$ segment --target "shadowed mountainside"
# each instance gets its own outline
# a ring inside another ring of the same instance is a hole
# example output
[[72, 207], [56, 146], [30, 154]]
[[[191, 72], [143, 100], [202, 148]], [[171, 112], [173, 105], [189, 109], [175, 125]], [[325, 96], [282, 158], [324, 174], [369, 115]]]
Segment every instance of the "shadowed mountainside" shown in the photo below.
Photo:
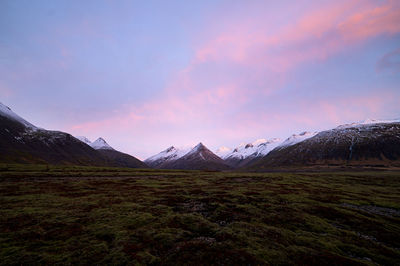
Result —
[[321, 165], [330, 166], [400, 166], [400, 123], [381, 123], [365, 125], [349, 126], [341, 126], [334, 129], [321, 132], [313, 137], [291, 146], [276, 148], [259, 161], [249, 167], [250, 169], [257, 170], [268, 169], [278, 167], [307, 166], [314, 166]]
[[141, 168], [148, 168], [148, 165], [136, 158], [128, 154], [123, 153], [115, 150], [105, 149], [98, 149], [97, 151], [106, 158], [111, 161], [116, 166], [120, 167]]
[[24, 120], [14, 113], [6, 106], [0, 104], [0, 162], [9, 163], [34, 163], [57, 164], [82, 165], [128, 167], [147, 167], [147, 165], [134, 157], [114, 150], [106, 151], [95, 150], [90, 146], [67, 133], [56, 131], [51, 131], [39, 128]]

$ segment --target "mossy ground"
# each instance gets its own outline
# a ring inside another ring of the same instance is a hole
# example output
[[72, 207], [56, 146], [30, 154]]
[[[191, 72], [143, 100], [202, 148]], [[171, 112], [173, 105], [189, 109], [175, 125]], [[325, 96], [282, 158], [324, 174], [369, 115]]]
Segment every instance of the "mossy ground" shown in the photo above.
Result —
[[[292, 264], [369, 265], [377, 264], [400, 265], [400, 172], [274, 173], [254, 173], [175, 171], [112, 168], [0, 165], [0, 263], [4, 265], [17, 264], [110, 264], [117, 265], [134, 264], [203, 265], [207, 264], [228, 265]], [[388, 212], [375, 213], [366, 208], [358, 210], [357, 206], [377, 206], [387, 208]]]

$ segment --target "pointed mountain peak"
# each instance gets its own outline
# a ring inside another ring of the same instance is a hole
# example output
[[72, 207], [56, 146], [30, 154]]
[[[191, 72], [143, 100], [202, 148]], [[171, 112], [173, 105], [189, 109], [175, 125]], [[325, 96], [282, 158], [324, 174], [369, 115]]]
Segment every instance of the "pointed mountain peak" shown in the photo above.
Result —
[[191, 146], [190, 148], [185, 147], [181, 148], [177, 148], [174, 146], [170, 146], [170, 147], [162, 151], [161, 152], [146, 159], [145, 162], [152, 167], [156, 167], [154, 168], [160, 167], [165, 163], [171, 161], [177, 160], [183, 156], [191, 150]]
[[200, 143], [195, 146], [191, 151], [182, 157], [175, 161], [167, 165], [167, 168], [176, 169], [194, 169], [217, 170], [225, 170], [230, 168], [219, 156], [215, 154], [207, 148], [204, 144], [200, 142]]
[[103, 138], [99, 137], [97, 140], [90, 144], [91, 147], [95, 149], [108, 149], [113, 150], [113, 149]]
[[195, 147], [189, 152], [192, 153], [198, 152], [204, 150], [208, 150], [208, 148], [201, 142], [195, 146]]
[[205, 147], [203, 143], [202, 142], [198, 143], [195, 147], [196, 148], [200, 148]]
[[217, 157], [219, 157], [216, 155], [211, 151], [201, 142], [198, 144], [185, 155], [186, 156], [191, 156], [195, 154], [199, 154], [202, 158], [203, 156], [203, 154], [212, 154]]

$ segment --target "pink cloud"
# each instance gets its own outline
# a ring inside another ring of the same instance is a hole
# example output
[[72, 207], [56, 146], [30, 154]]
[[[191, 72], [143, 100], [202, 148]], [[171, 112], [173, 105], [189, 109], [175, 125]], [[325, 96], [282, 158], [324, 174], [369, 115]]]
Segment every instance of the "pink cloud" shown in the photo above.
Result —
[[[227, 29], [204, 44], [197, 49], [195, 59], [192, 63], [193, 66], [206, 62], [227, 60], [233, 63], [256, 67], [265, 67], [269, 70], [276, 71], [285, 71], [303, 62], [324, 59], [333, 54], [344, 49], [348, 46], [384, 34], [390, 35], [400, 32], [400, 6], [395, 2], [391, 1], [379, 6], [377, 2], [365, 1], [349, 1], [345, 2], [334, 2], [304, 15], [294, 23], [290, 24], [281, 30], [271, 35], [266, 34], [264, 29], [274, 25], [266, 25], [264, 21], [257, 17], [245, 27], [239, 22], [233, 21]], [[256, 32], [250, 27], [262, 24], [266, 26]]]
[[[330, 126], [365, 119], [366, 114], [372, 118], [381, 112], [385, 105], [392, 101], [393, 96], [384, 94], [342, 99], [323, 99], [313, 102], [307, 100], [296, 104], [298, 108], [295, 113], [293, 107], [281, 110], [277, 113], [264, 113], [263, 105], [257, 113], [251, 103], [256, 99], [264, 99], [268, 102], [268, 96], [283, 85], [288, 74], [292, 70], [309, 62], [322, 61], [352, 46], [361, 45], [372, 38], [400, 33], [400, 6], [395, 2], [348, 1], [344, 2], [331, 2], [327, 5], [316, 8], [275, 31], [264, 31], [271, 26], [260, 17], [228, 22], [220, 31], [197, 44], [192, 59], [189, 64], [170, 79], [166, 85], [163, 93], [158, 97], [140, 105], [129, 106], [117, 113], [103, 120], [70, 126], [73, 132], [98, 132], [116, 128], [120, 131], [134, 131], [143, 135], [156, 138], [159, 143], [170, 144], [175, 140], [187, 145], [195, 137], [212, 139], [212, 134], [236, 140], [251, 136], [264, 137], [267, 133], [274, 137], [274, 132], [283, 132], [289, 123], [293, 124], [292, 128], [305, 129], [315, 128], [319, 125]], [[385, 67], [393, 56], [398, 54], [397, 50], [382, 59], [381, 68]], [[217, 21], [211, 19], [209, 28]]]
[[392, 35], [400, 31], [400, 6], [394, 2], [391, 2], [386, 5], [376, 7], [366, 10], [360, 12], [352, 15], [345, 21], [340, 24], [339, 29], [342, 35], [346, 40], [353, 41], [358, 41], [383, 34]]

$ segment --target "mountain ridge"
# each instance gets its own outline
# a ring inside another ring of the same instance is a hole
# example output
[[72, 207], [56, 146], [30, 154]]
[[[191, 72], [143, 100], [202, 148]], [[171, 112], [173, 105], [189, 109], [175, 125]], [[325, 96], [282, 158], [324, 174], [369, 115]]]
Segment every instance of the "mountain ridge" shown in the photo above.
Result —
[[365, 124], [354, 123], [350, 126], [339, 126], [333, 129], [322, 131], [312, 137], [306, 139], [293, 145], [279, 147], [273, 150], [259, 161], [249, 166], [249, 169], [263, 169], [281, 167], [304, 166], [321, 166], [325, 165], [340, 166], [396, 166], [400, 166], [400, 121], [394, 120], [390, 122], [379, 123], [363, 123]]
[[200, 142], [196, 146], [183, 156], [176, 160], [172, 161], [165, 165], [166, 169], [204, 170], [216, 171], [227, 170], [231, 169], [231, 167], [225, 163], [225, 161], [208, 149], [204, 144]]
[[304, 132], [292, 135], [283, 141], [276, 138], [268, 139], [260, 139], [246, 144], [242, 143], [233, 150], [223, 147], [217, 150], [216, 154], [211, 151], [201, 142], [193, 148], [177, 148], [171, 146], [161, 152], [146, 159], [145, 163], [130, 155], [118, 151], [113, 148], [100, 136], [94, 143], [82, 136], [74, 137], [64, 132], [47, 130], [37, 127], [16, 114], [8, 107], [0, 102], [0, 123], [2, 127], [0, 131], [0, 162], [23, 162], [112, 166], [135, 167], [147, 167], [171, 169], [228, 170], [234, 168], [241, 168], [252, 169], [274, 167], [321, 165], [325, 164], [334, 165], [369, 165], [400, 166], [400, 119], [384, 120], [367, 119], [363, 121], [340, 125], [332, 129], [319, 132]]
[[[30, 123], [15, 113], [8, 107], [0, 102], [0, 162], [9, 163], [34, 163], [72, 165], [108, 166], [141, 167], [147, 167], [147, 165], [134, 157], [126, 154], [106, 154], [105, 152], [96, 150], [87, 144], [67, 133], [59, 131], [52, 131], [39, 128]], [[119, 155], [125, 158], [125, 162], [123, 164], [120, 159], [116, 160]]]

